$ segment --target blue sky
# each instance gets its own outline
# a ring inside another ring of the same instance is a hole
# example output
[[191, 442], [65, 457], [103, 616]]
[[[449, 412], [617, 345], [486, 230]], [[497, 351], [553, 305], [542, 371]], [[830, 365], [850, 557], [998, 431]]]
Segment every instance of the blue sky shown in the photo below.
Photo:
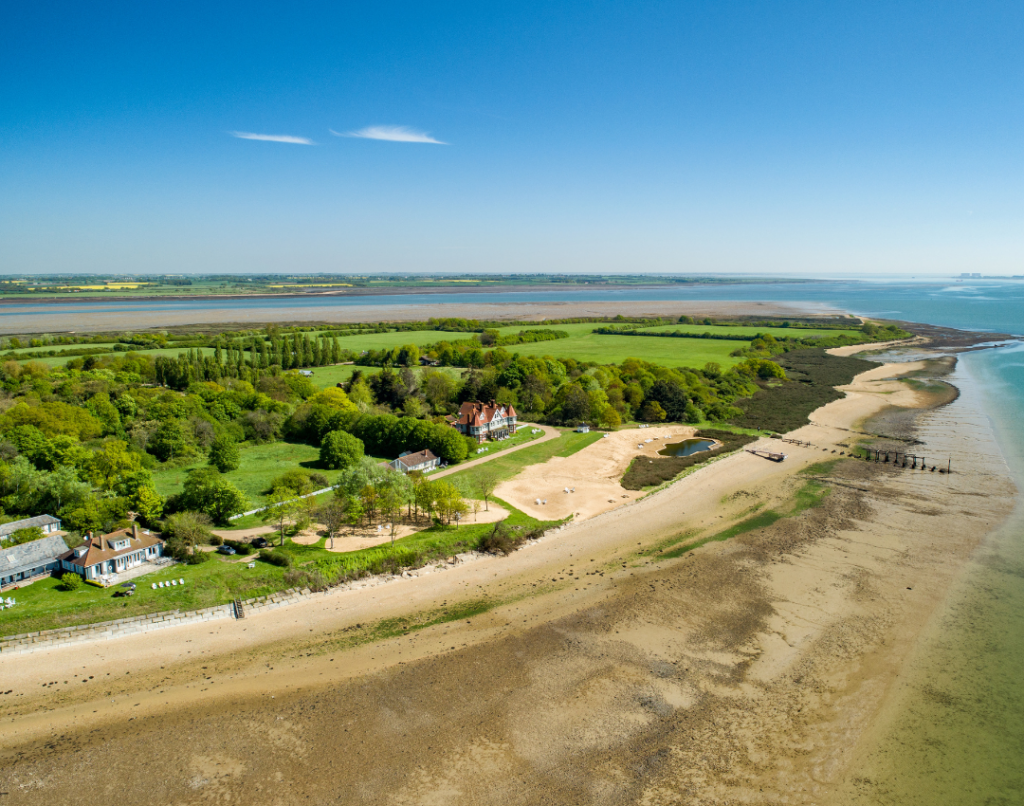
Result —
[[[1024, 3], [1000, 3], [887, 2], [527, 3], [7, 3], [0, 15], [0, 272], [325, 272], [438, 271], [890, 273], [1024, 272]], [[236, 133], [294, 137], [311, 144], [242, 138]]]

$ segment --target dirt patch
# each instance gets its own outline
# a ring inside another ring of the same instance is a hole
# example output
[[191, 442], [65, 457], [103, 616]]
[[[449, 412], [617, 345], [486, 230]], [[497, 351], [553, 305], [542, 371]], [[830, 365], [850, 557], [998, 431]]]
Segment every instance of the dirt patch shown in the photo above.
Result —
[[569, 457], [554, 457], [542, 464], [527, 467], [515, 477], [496, 488], [495, 495], [531, 516], [543, 520], [559, 520], [570, 517], [583, 520], [618, 507], [640, 497], [643, 492], [625, 489], [620, 482], [623, 475], [635, 459], [642, 456], [652, 460], [660, 458], [658, 452], [668, 443], [692, 436], [697, 430], [691, 426], [665, 425], [621, 430], [610, 434]]

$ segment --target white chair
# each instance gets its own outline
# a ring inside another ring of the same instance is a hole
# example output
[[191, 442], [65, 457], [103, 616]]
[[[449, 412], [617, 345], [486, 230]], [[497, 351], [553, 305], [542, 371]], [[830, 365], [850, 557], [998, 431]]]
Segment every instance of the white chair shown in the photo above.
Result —
[[177, 586], [177, 581], [172, 579], [169, 583], [173, 586]]
[[156, 583], [152, 583], [151, 586], [152, 589], [157, 589], [157, 585]]
[[184, 585], [185, 583], [184, 579], [183, 578], [179, 578], [179, 584]]

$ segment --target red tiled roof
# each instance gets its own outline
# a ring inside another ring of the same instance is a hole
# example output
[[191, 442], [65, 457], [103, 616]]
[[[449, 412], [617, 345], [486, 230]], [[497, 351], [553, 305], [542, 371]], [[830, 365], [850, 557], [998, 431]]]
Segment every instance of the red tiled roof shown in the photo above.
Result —
[[488, 404], [477, 401], [463, 403], [459, 411], [459, 424], [474, 426], [486, 425], [492, 421], [499, 410], [504, 409], [506, 417], [517, 417], [516, 412], [511, 405], [504, 407], [492, 400]]

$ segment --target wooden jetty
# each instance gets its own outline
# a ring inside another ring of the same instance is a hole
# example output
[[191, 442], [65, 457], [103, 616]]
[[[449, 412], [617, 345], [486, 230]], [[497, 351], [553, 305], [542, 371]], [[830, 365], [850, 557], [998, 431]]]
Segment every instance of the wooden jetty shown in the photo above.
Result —
[[777, 462], [782, 462], [787, 458], [787, 454], [784, 453], [774, 452], [762, 449], [746, 449], [746, 452]]

